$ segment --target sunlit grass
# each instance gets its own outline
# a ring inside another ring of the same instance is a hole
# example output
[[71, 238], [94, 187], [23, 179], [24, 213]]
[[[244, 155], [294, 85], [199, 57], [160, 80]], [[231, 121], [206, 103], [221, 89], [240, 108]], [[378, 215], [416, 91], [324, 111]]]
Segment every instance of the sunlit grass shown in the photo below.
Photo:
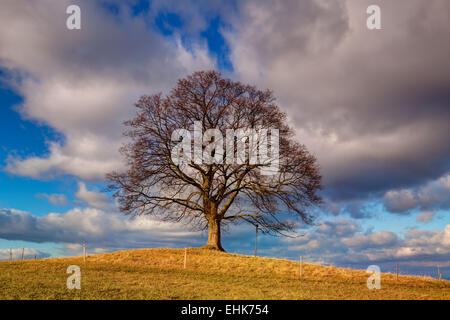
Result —
[[[88, 256], [86, 264], [81, 257], [7, 262], [0, 262], [0, 299], [450, 299], [450, 282], [415, 276], [400, 276], [397, 282], [394, 274], [381, 274], [381, 290], [367, 290], [366, 282], [369, 275], [364, 271], [339, 268], [303, 263], [303, 277], [299, 279], [299, 263], [294, 261], [239, 255], [194, 248], [189, 248], [187, 259], [187, 268], [184, 269], [184, 249], [147, 249], [124, 251]], [[69, 276], [66, 272], [67, 267], [74, 264], [81, 267], [81, 290], [68, 290], [65, 282]]]

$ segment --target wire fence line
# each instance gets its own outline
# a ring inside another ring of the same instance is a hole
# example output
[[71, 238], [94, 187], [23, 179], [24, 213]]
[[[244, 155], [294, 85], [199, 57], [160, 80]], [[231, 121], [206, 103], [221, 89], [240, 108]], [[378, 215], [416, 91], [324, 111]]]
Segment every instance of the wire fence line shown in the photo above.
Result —
[[[51, 257], [44, 256], [39, 256], [39, 251], [35, 249], [22, 247], [23, 248], [8, 249], [8, 259], [2, 258], [0, 260], [12, 262], [14, 261], [35, 260], [49, 258]], [[399, 281], [399, 276], [428, 276], [435, 279], [439, 280], [439, 281], [448, 279], [443, 278], [441, 270], [441, 265], [437, 264], [435, 268], [435, 276], [428, 275], [424, 274], [421, 275], [417, 274], [401, 274], [401, 265], [398, 263], [394, 263], [394, 274], [397, 281]], [[299, 278], [305, 277], [304, 264], [304, 255], [299, 256], [297, 274]], [[81, 244], [83, 263], [86, 263], [88, 255], [87, 252], [87, 246], [85, 242]], [[184, 250], [183, 268], [186, 269], [187, 265], [188, 257], [188, 250], [186, 247]], [[255, 257], [257, 257], [256, 253], [256, 243], [255, 246]], [[351, 267], [347, 267], [348, 269], [352, 269]]]

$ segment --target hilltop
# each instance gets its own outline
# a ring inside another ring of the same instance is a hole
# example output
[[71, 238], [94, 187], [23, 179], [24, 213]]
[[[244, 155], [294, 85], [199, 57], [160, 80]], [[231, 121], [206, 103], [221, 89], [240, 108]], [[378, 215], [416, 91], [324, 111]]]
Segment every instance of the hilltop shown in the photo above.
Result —
[[[145, 249], [122, 251], [88, 256], [86, 264], [81, 257], [59, 258], [5, 262], [0, 262], [0, 299], [446, 299], [450, 299], [450, 282], [415, 276], [400, 276], [398, 282], [393, 274], [381, 274], [381, 290], [368, 290], [365, 284], [369, 275], [363, 270], [355, 270], [303, 263], [303, 277], [299, 279], [299, 262], [287, 260], [240, 255], [196, 248], [188, 248], [187, 266], [184, 270], [184, 249]], [[66, 272], [68, 265], [78, 265], [81, 269], [81, 290], [67, 290], [66, 281], [69, 276]]]

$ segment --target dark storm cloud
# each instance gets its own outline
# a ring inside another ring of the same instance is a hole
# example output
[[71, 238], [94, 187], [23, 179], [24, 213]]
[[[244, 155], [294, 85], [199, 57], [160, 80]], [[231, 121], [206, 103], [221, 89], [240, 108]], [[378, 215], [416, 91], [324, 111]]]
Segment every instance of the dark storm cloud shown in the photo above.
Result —
[[232, 20], [236, 31], [226, 34], [232, 48], [232, 59], [235, 71], [243, 79], [274, 89], [280, 104], [289, 114], [302, 142], [317, 155], [322, 167], [327, 196], [335, 200], [365, 199], [381, 195], [391, 189], [417, 186], [445, 175], [450, 169], [450, 65], [448, 61], [450, 46], [448, 19], [450, 12], [450, 3], [444, 0], [422, 1], [378, 1], [382, 11], [382, 30], [372, 32], [366, 28], [366, 9], [371, 1], [340, 1], [334, 2], [309, 0], [278, 3], [271, 1], [248, 1], [240, 3], [240, 18]]

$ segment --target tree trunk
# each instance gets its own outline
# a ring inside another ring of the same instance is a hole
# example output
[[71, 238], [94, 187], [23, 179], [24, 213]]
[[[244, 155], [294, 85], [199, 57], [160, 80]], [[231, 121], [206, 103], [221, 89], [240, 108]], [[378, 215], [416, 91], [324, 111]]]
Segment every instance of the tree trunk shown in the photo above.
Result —
[[215, 219], [211, 219], [209, 222], [209, 228], [208, 241], [204, 248], [208, 249], [212, 249], [222, 251], [226, 251], [222, 248], [221, 243], [221, 235], [220, 224], [220, 220]]

